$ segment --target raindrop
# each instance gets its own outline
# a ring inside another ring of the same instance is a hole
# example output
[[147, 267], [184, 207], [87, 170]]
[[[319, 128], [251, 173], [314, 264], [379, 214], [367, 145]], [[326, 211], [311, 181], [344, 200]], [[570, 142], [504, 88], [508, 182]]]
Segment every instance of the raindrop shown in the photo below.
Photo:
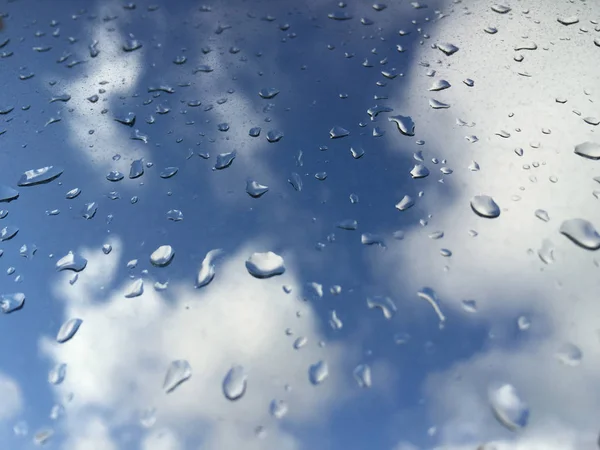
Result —
[[142, 43], [139, 41], [135, 39], [129, 39], [123, 44], [122, 49], [126, 52], [132, 52], [142, 47]]
[[245, 369], [239, 365], [235, 365], [229, 370], [224, 379], [222, 385], [223, 393], [228, 400], [235, 401], [240, 399], [245, 394], [247, 386], [247, 375]]
[[585, 249], [592, 250], [596, 250], [600, 249], [600, 236], [593, 225], [587, 220], [577, 218], [575, 219], [565, 220], [560, 227], [560, 232], [576, 244]]
[[548, 239], [544, 239], [542, 243], [542, 248], [538, 250], [538, 255], [542, 262], [546, 264], [552, 264], [554, 261], [554, 246], [552, 242]]
[[351, 133], [349, 131], [339, 126], [335, 126], [330, 130], [329, 135], [330, 133], [330, 138], [333, 139], [342, 138], [347, 136]]
[[435, 312], [441, 324], [445, 323], [445, 317], [441, 311], [438, 303], [439, 303], [436, 292], [432, 289], [428, 287], [425, 287], [418, 292], [417, 291], [417, 296], [422, 299], [426, 301], [431, 305]]
[[19, 231], [20, 230], [16, 227], [11, 225], [8, 225], [0, 229], [0, 242], [6, 241], [12, 239]]
[[52, 166], [49, 166], [38, 169], [32, 169], [24, 172], [18, 182], [18, 186], [31, 186], [49, 182], [59, 177], [63, 173], [63, 169], [59, 167]]
[[236, 151], [231, 151], [233, 152], [222, 153], [218, 155], [217, 155], [215, 164], [214, 169], [219, 170], [225, 169], [226, 168], [230, 166], [237, 155]]
[[271, 130], [267, 133], [266, 137], [268, 142], [270, 143], [274, 143], [278, 142], [284, 137], [284, 133], [282, 131], [276, 130]]
[[429, 99], [429, 104], [432, 109], [446, 109], [450, 108], [450, 105], [442, 102], [435, 99]]
[[352, 19], [352, 15], [347, 12], [343, 11], [336, 11], [328, 14], [328, 18], [339, 21], [349, 20]]
[[253, 253], [245, 264], [248, 271], [252, 276], [261, 279], [283, 274], [285, 271], [284, 261], [282, 257], [270, 251], [263, 253]]
[[332, 329], [335, 330], [340, 330], [343, 326], [343, 322], [339, 319], [335, 310], [332, 310], [330, 314], [330, 318], [329, 323]]
[[190, 365], [187, 360], [173, 360], [170, 364], [167, 370], [163, 384], [163, 389], [167, 394], [172, 392], [180, 385], [189, 379], [192, 375], [192, 370]]
[[73, 318], [63, 323], [58, 332], [55, 340], [59, 343], [65, 343], [74, 337], [80, 327], [82, 323], [82, 319], [77, 318]]
[[271, 99], [275, 97], [280, 91], [278, 89], [274, 88], [270, 87], [272, 88], [264, 88], [259, 91], [259, 96], [264, 99]]
[[430, 172], [429, 169], [422, 164], [416, 164], [410, 172], [411, 175], [413, 179], [415, 179], [424, 178], [428, 176]]
[[571, 16], [567, 17], [558, 17], [557, 20], [560, 23], [564, 25], [571, 25], [575, 24], [579, 22], [579, 20], [577, 16]]
[[64, 380], [66, 376], [67, 365], [63, 363], [55, 365], [49, 372], [48, 375], [48, 382], [53, 385], [57, 385], [61, 384]]
[[364, 156], [365, 152], [363, 148], [361, 147], [351, 147], [350, 150], [352, 155], [354, 159], [358, 159]]
[[111, 171], [106, 175], [106, 179], [109, 181], [113, 182], [117, 182], [123, 179], [125, 177], [124, 176], [121, 172], [117, 171]]
[[175, 209], [167, 211], [167, 219], [176, 222], [182, 221], [184, 217], [182, 211]]
[[477, 311], [477, 305], [475, 300], [462, 300], [462, 306], [464, 311], [471, 313], [476, 313]]
[[0, 295], [0, 309], [2, 313], [7, 314], [20, 310], [24, 305], [25, 299], [25, 295], [22, 293], [14, 293], [12, 294], [6, 294]]
[[199, 271], [196, 280], [195, 288], [200, 288], [205, 286], [209, 284], [213, 279], [215, 275], [215, 267], [213, 263], [214, 259], [220, 255], [223, 251], [220, 249], [213, 249], [207, 253], [203, 260]]
[[81, 192], [81, 189], [77, 188], [75, 188], [67, 192], [65, 197], [68, 199], [73, 199], [77, 197]]
[[82, 217], [88, 220], [93, 218], [95, 216], [98, 207], [96, 202], [91, 202], [86, 204], [85, 204], [81, 212]]
[[132, 112], [130, 112], [126, 114], [128, 115], [114, 117], [114, 120], [124, 125], [131, 127], [135, 124], [136, 119], [136, 115]]
[[130, 167], [129, 178], [132, 179], [138, 178], [144, 174], [144, 167], [143, 160], [139, 159], [132, 162]]
[[517, 324], [519, 329], [522, 331], [528, 330], [530, 328], [531, 324], [530, 320], [528, 318], [524, 316], [520, 316], [517, 320]]
[[352, 219], [348, 219], [338, 222], [337, 227], [341, 229], [348, 230], [353, 231], [351, 230], [356, 230], [358, 227], [358, 223], [356, 220]]
[[498, 28], [489, 26], [485, 28], [484, 27], [484, 31], [489, 34], [496, 34], [498, 30], [496, 29]]
[[382, 247], [386, 247], [385, 243], [382, 237], [376, 234], [370, 233], [363, 233], [361, 236], [361, 243], [364, 245], [378, 245]]
[[253, 137], [257, 137], [259, 136], [261, 131], [261, 127], [254, 127], [249, 130], [249, 136]]
[[556, 358], [563, 364], [571, 367], [575, 367], [580, 365], [583, 357], [583, 353], [581, 349], [577, 346], [571, 343], [565, 343], [560, 347], [556, 353]]
[[443, 79], [441, 79], [433, 82], [432, 86], [429, 89], [429, 91], [439, 91], [447, 89], [451, 87], [451, 84], [447, 81]]
[[452, 55], [458, 51], [459, 49], [458, 47], [450, 43], [437, 43], [437, 48], [445, 54], [449, 56]]
[[19, 196], [19, 192], [12, 188], [8, 186], [2, 185], [0, 185], [0, 202], [9, 202], [18, 198]]
[[37, 431], [34, 435], [33, 440], [34, 444], [40, 446], [44, 445], [50, 441], [54, 434], [54, 430], [49, 428], [44, 428], [42, 429]]
[[515, 431], [519, 429], [524, 428], [527, 424], [529, 416], [529, 408], [519, 396], [515, 388], [509, 384], [504, 384], [498, 388], [490, 389], [489, 394], [490, 405], [493, 413], [498, 422], [511, 431]]
[[367, 305], [369, 309], [380, 309], [384, 315], [385, 319], [391, 319], [397, 311], [396, 305], [394, 303], [391, 298], [384, 296], [376, 296], [372, 297], [367, 297]]
[[277, 400], [275, 399], [270, 402], [269, 409], [270, 413], [274, 418], [279, 419], [283, 418], [287, 414], [288, 410], [288, 406], [286, 402], [282, 400]]
[[372, 384], [371, 374], [371, 370], [369, 366], [365, 364], [360, 364], [354, 369], [353, 374], [356, 381], [359, 387], [364, 388], [370, 388]]
[[524, 41], [526, 42], [522, 42], [515, 46], [514, 50], [516, 51], [525, 50], [535, 50], [538, 48], [536, 43], [532, 41]]
[[327, 363], [323, 360], [309, 366], [308, 374], [309, 380], [313, 385], [318, 385], [325, 381], [329, 375], [329, 371]]
[[79, 272], [85, 269], [88, 261], [83, 257], [79, 255], [72, 252], [69, 252], [68, 254], [58, 260], [56, 264], [57, 271], [70, 270], [75, 272]]
[[294, 349], [298, 350], [306, 345], [308, 341], [306, 337], [299, 337], [293, 342], [295, 343], [293, 345]]
[[408, 209], [414, 205], [415, 203], [414, 199], [410, 196], [409, 195], [405, 195], [395, 206], [398, 210], [403, 211], [407, 210]]
[[587, 123], [591, 125], [596, 126], [600, 124], [600, 119], [590, 116], [589, 117], [585, 117], [583, 120]]
[[143, 279], [139, 278], [138, 278], [129, 285], [124, 294], [125, 298], [134, 298], [139, 296], [143, 294], [144, 290]]
[[158, 267], [164, 267], [170, 264], [175, 254], [173, 248], [169, 245], [162, 245], [153, 252], [150, 257], [151, 264]]
[[550, 220], [549, 215], [546, 210], [538, 209], [534, 213], [536, 217], [545, 222], [547, 222]]
[[591, 159], [596, 160], [600, 159], [600, 144], [588, 141], [577, 145], [574, 151], [577, 155], [587, 158]]
[[477, 195], [472, 198], [471, 202], [471, 206], [474, 212], [478, 215], [485, 218], [497, 218], [500, 214], [500, 208], [492, 198], [492, 197], [485, 195]]
[[399, 131], [403, 134], [407, 136], [414, 136], [415, 125], [411, 117], [407, 116], [398, 115], [396, 116], [390, 116], [387, 120], [395, 122], [397, 126]]
[[164, 179], [167, 179], [172, 177], [178, 172], [179, 168], [177, 167], [171, 166], [173, 167], [167, 167], [160, 172], [159, 176]]

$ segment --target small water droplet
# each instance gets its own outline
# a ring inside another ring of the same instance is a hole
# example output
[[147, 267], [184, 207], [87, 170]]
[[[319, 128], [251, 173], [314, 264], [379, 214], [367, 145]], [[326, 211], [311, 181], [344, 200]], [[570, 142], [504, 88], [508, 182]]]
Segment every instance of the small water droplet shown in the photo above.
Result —
[[226, 168], [230, 166], [237, 155], [237, 151], [231, 151], [233, 152], [222, 153], [218, 155], [217, 154], [216, 162], [214, 168], [216, 170], [221, 170]]
[[557, 20], [560, 23], [564, 25], [571, 25], [575, 24], [579, 22], [579, 20], [577, 16], [570, 16], [566, 17], [558, 17]]
[[24, 306], [25, 298], [25, 294], [21, 293], [15, 293], [11, 294], [4, 294], [0, 295], [0, 310], [5, 314], [9, 314], [16, 311], [20, 310]]
[[69, 252], [68, 254], [58, 260], [56, 264], [57, 271], [70, 270], [77, 272], [84, 270], [86, 266], [88, 261], [83, 257], [79, 255], [72, 252]]
[[246, 268], [251, 275], [257, 278], [269, 278], [274, 276], [283, 274], [285, 271], [284, 261], [282, 257], [270, 251], [263, 253], [253, 253], [246, 262]]
[[353, 370], [353, 375], [359, 387], [364, 388], [370, 388], [372, 384], [371, 371], [370, 367], [365, 364], [360, 364]]
[[342, 138], [347, 136], [351, 133], [350, 132], [344, 128], [339, 126], [336, 126], [331, 129], [329, 133], [331, 139], [335, 139]]
[[129, 178], [132, 179], [138, 178], [144, 174], [144, 167], [143, 160], [139, 159], [132, 162], [130, 167]]
[[524, 316], [520, 316], [517, 320], [517, 324], [519, 329], [522, 331], [528, 330], [530, 328], [531, 324], [530, 320], [528, 318]]
[[40, 446], [44, 445], [50, 441], [54, 434], [54, 430], [50, 428], [45, 428], [38, 430], [34, 435], [33, 440], [34, 444]]
[[134, 298], [142, 295], [144, 291], [143, 279], [139, 278], [138, 278], [129, 285], [125, 291], [125, 295], [124, 293], [125, 298]]
[[166, 179], [173, 177], [178, 171], [180, 169], [177, 167], [167, 167], [161, 171], [159, 175], [161, 178]]
[[550, 219], [549, 215], [546, 211], [541, 209], [537, 209], [534, 214], [535, 214], [536, 217], [545, 222], [548, 222]]
[[67, 365], [63, 363], [55, 365], [49, 372], [48, 375], [48, 382], [53, 385], [60, 385], [64, 380], [66, 376]]
[[310, 383], [316, 386], [320, 384], [326, 380], [329, 374], [328, 364], [323, 360], [316, 363], [309, 366], [308, 374]]
[[270, 88], [264, 88], [259, 91], [259, 96], [264, 99], [271, 99], [275, 97], [280, 91], [277, 89], [272, 87]]
[[426, 177], [430, 174], [430, 172], [428, 168], [422, 164], [416, 164], [410, 172], [410, 176], [411, 175], [413, 179], [425, 178]]
[[450, 56], [457, 52], [459, 48], [453, 44], [449, 43], [439, 43], [436, 45], [438, 49], [448, 56]]
[[375, 296], [367, 298], [367, 305], [369, 309], [380, 309], [384, 315], [385, 319], [391, 319], [397, 311], [396, 305], [394, 303], [391, 298], [383, 296]]
[[287, 414], [288, 410], [288, 404], [284, 401], [275, 399], [270, 402], [269, 409], [270, 413], [274, 418], [279, 419], [283, 418]]

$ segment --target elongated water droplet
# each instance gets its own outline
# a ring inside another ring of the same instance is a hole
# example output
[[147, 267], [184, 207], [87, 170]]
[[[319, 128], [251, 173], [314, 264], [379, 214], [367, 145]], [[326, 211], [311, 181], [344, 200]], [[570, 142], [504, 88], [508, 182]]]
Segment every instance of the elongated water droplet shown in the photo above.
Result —
[[505, 14], [511, 11], [511, 8], [507, 6], [503, 5], [494, 5], [490, 8], [495, 12], [496, 12], [500, 14]]
[[546, 210], [538, 209], [534, 213], [536, 217], [545, 222], [548, 222], [550, 219], [549, 215]]
[[184, 218], [182, 211], [175, 209], [167, 211], [167, 219], [176, 222], [182, 221]]
[[152, 265], [159, 267], [164, 267], [170, 264], [174, 257], [175, 253], [173, 249], [170, 245], [164, 245], [159, 247], [151, 254], [150, 259]]
[[40, 184], [47, 183], [59, 177], [63, 173], [63, 169], [59, 167], [52, 166], [48, 166], [38, 169], [32, 169], [24, 172], [18, 182], [18, 186], [31, 186]]
[[68, 254], [58, 260], [56, 264], [57, 271], [70, 270], [78, 272], [82, 271], [86, 266], [88, 261], [83, 257], [79, 255], [72, 252], [69, 252]]
[[271, 99], [275, 97], [280, 91], [278, 89], [274, 88], [270, 87], [272, 88], [264, 88], [259, 91], [259, 96], [264, 99]]
[[0, 185], [0, 202], [9, 202], [18, 198], [19, 196], [19, 192], [12, 188], [8, 186], [2, 185]]
[[201, 264], [201, 267], [197, 276], [195, 287], [200, 288], [209, 284], [213, 279], [215, 275], [215, 267], [213, 263], [214, 259], [220, 255], [223, 251], [220, 249], [213, 249], [207, 253]]
[[572, 241], [581, 247], [590, 250], [596, 250], [600, 249], [600, 235], [590, 221], [577, 218], [566, 220], [560, 225], [560, 233], [566, 236]]
[[293, 347], [297, 350], [303, 347], [307, 344], [308, 340], [306, 337], [300, 336], [302, 337], [298, 337], [294, 342]]
[[439, 301], [436, 292], [432, 289], [428, 287], [421, 288], [421, 290], [417, 292], [417, 296], [422, 299], [428, 302], [431, 306], [438, 317], [441, 326], [445, 321], [446, 319], [439, 306]]
[[130, 167], [129, 178], [132, 179], [138, 178], [144, 174], [144, 167], [143, 160], [139, 159], [132, 162]]
[[126, 52], [132, 52], [139, 49], [143, 46], [141, 42], [135, 39], [131, 38], [130, 38], [123, 44], [122, 49]]
[[335, 330], [340, 330], [343, 326], [343, 322], [339, 319], [335, 310], [334, 310], [330, 312], [330, 318], [329, 323], [332, 329]]
[[270, 251], [263, 253], [253, 253], [246, 262], [246, 267], [249, 273], [253, 276], [260, 279], [273, 277], [274, 276], [283, 274], [285, 271], [284, 261], [282, 257]]
[[574, 367], [578, 366], [581, 364], [583, 357], [583, 352], [579, 347], [574, 344], [570, 343], [565, 343], [560, 346], [555, 355], [558, 360], [563, 364], [567, 366]]
[[478, 215], [485, 218], [497, 218], [500, 214], [500, 208], [493, 199], [492, 197], [485, 195], [477, 195], [472, 198], [471, 202], [471, 206], [474, 212]]
[[408, 209], [413, 206], [414, 206], [415, 202], [413, 198], [409, 195], [405, 195], [400, 202], [399, 202], [394, 206], [400, 211], [404, 211]]
[[489, 394], [489, 399], [493, 414], [500, 424], [511, 431], [515, 431], [526, 426], [529, 418], [529, 408], [519, 396], [515, 388], [509, 384], [505, 384], [497, 388], [490, 389]]
[[352, 219], [346, 219], [339, 222], [338, 221], [337, 227], [341, 229], [348, 230], [352, 231], [357, 229], [358, 227], [358, 223], [356, 220]]
[[187, 360], [173, 360], [170, 364], [167, 370], [163, 384], [163, 389], [167, 394], [172, 392], [180, 385], [189, 379], [192, 375], [192, 368]]
[[432, 85], [429, 89], [429, 91], [439, 91], [447, 89], [451, 87], [451, 84], [447, 81], [443, 79], [438, 79], [440, 80], [435, 80]]
[[390, 297], [383, 296], [375, 296], [367, 298], [367, 305], [369, 309], [380, 309], [382, 312], [385, 318], [389, 320], [393, 317], [397, 310], [396, 306]]
[[69, 199], [73, 199], [77, 197], [81, 193], [81, 189], [77, 188], [74, 188], [66, 193], [66, 198]]
[[371, 374], [371, 370], [369, 366], [365, 364], [360, 364], [353, 370], [353, 375], [359, 387], [364, 388], [370, 388], [372, 384]]
[[236, 151], [231, 151], [233, 152], [222, 153], [218, 155], [217, 154], [216, 162], [214, 168], [214, 169], [219, 170], [225, 169], [226, 168], [230, 166], [237, 155]]
[[17, 226], [8, 225], [0, 229], [0, 242], [7, 241], [11, 239], [19, 232], [19, 228], [15, 227]]
[[0, 295], [0, 309], [2, 313], [7, 314], [20, 310], [24, 306], [25, 298], [25, 294], [21, 293], [14, 293], [12, 294], [4, 294]]
[[34, 435], [33, 440], [34, 444], [40, 446], [44, 445], [48, 442], [50, 441], [54, 434], [54, 430], [50, 428], [45, 428], [38, 430]]
[[57, 385], [61, 384], [64, 380], [66, 376], [67, 365], [63, 363], [58, 364], [51, 369], [48, 374], [48, 382], [53, 385]]
[[570, 16], [566, 17], [558, 17], [557, 20], [560, 23], [564, 25], [571, 25], [575, 24], [579, 22], [579, 20], [577, 16]]
[[586, 158], [596, 160], [600, 159], [600, 144], [593, 142], [588, 141], [577, 145], [574, 151], [576, 154]]
[[247, 385], [247, 375], [245, 369], [239, 365], [235, 365], [229, 370], [224, 379], [222, 385], [223, 394], [228, 400], [235, 401], [243, 397], [246, 391]]
[[339, 126], [336, 126], [331, 129], [329, 133], [331, 139], [335, 139], [342, 138], [347, 136], [351, 133], [350, 132], [344, 128]]
[[161, 178], [166, 179], [173, 177], [178, 171], [180, 169], [177, 167], [172, 167], [174, 166], [170, 167], [167, 167], [162, 170], [159, 175]]
[[65, 343], [71, 339], [72, 339], [79, 329], [83, 321], [79, 318], [72, 318], [63, 323], [58, 332], [55, 340], [59, 343]]
[[329, 375], [329, 371], [327, 363], [323, 359], [314, 364], [309, 366], [308, 374], [309, 376], [309, 381], [314, 385], [318, 385], [325, 381]]
[[92, 219], [95, 215], [97, 211], [97, 207], [98, 207], [96, 202], [91, 202], [86, 204], [85, 204], [81, 212], [83, 218], [87, 220]]

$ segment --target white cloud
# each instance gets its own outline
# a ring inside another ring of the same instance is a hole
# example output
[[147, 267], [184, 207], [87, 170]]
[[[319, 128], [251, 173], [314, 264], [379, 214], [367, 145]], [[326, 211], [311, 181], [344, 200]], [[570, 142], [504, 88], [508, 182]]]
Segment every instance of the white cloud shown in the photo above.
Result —
[[23, 402], [22, 397], [18, 383], [4, 374], [0, 373], [0, 397], [2, 401], [0, 405], [0, 420], [4, 420], [12, 418], [21, 411]]

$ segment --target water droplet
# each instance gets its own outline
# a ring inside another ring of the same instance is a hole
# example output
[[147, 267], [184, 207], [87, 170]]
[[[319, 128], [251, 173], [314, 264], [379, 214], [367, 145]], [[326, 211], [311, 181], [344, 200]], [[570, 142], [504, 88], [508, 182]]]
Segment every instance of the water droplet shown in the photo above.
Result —
[[134, 298], [139, 296], [143, 294], [144, 290], [143, 279], [139, 278], [138, 278], [129, 285], [124, 294], [125, 298]]
[[282, 257], [270, 251], [263, 253], [253, 253], [246, 262], [246, 268], [251, 275], [257, 278], [270, 278], [270, 277], [283, 274], [285, 271], [284, 261]]
[[600, 159], [600, 144], [592, 142], [584, 142], [576, 146], [574, 151], [576, 154], [586, 158], [596, 160]]
[[582, 350], [577, 346], [571, 343], [565, 343], [557, 350], [556, 354], [556, 358], [563, 364], [567, 366], [574, 367], [578, 366], [582, 363], [583, 354]]
[[511, 431], [515, 431], [526, 426], [529, 418], [529, 408], [519, 396], [515, 388], [509, 384], [505, 384], [497, 388], [489, 390], [489, 396], [490, 405], [494, 415], [498, 422]]
[[66, 376], [67, 365], [63, 363], [55, 365], [49, 372], [48, 375], [48, 382], [53, 385], [57, 385], [61, 384], [64, 380]]
[[484, 32], [488, 33], [489, 34], [496, 34], [498, 31], [499, 30], [495, 27], [489, 26], [484, 28]]
[[252, 180], [248, 180], [247, 183], [246, 187], [246, 191], [250, 196], [254, 198], [258, 198], [265, 194], [269, 189], [269, 187], [261, 184], [256, 181]]
[[280, 91], [278, 89], [274, 88], [270, 87], [272, 88], [264, 88], [259, 91], [259, 96], [264, 99], [271, 99], [275, 97]]
[[249, 130], [249, 136], [253, 137], [257, 137], [259, 136], [261, 131], [261, 127], [254, 127]]
[[192, 375], [192, 368], [187, 360], [175, 360], [170, 363], [166, 373], [165, 378], [163, 384], [163, 389], [167, 394], [172, 392], [180, 385], [189, 379]]
[[98, 207], [96, 202], [92, 202], [85, 204], [81, 212], [82, 217], [86, 219], [87, 220], [92, 219], [95, 215], [97, 211], [97, 207]]
[[360, 364], [353, 370], [353, 375], [359, 387], [364, 388], [370, 388], [372, 384], [371, 371], [370, 367], [365, 364]]
[[32, 169], [24, 172], [18, 182], [18, 186], [31, 186], [49, 182], [59, 177], [63, 173], [63, 169], [59, 167], [51, 166], [47, 166], [39, 169]]
[[314, 385], [318, 385], [325, 381], [329, 375], [329, 371], [327, 363], [323, 360], [309, 366], [308, 374], [310, 382]]
[[583, 119], [588, 124], [596, 126], [600, 124], [600, 119], [597, 118], [592, 116], [588, 116]]
[[537, 209], [534, 214], [535, 214], [536, 217], [545, 222], [547, 222], [550, 220], [549, 215], [546, 211], [541, 209]]
[[146, 408], [140, 412], [139, 417], [139, 421], [141, 426], [145, 428], [151, 428], [155, 424], [157, 419], [156, 412], [156, 408]]
[[167, 211], [167, 219], [176, 222], [182, 221], [184, 218], [182, 211], [175, 209]]
[[77, 188], [74, 188], [66, 193], [66, 198], [69, 199], [73, 199], [77, 197], [81, 192], [81, 189]]
[[337, 227], [341, 229], [348, 230], [353, 231], [351, 230], [356, 230], [358, 226], [358, 222], [356, 220], [352, 219], [348, 219], [338, 222]]
[[560, 23], [564, 25], [571, 25], [575, 24], [579, 22], [579, 20], [577, 16], [570, 16], [566, 17], [558, 17], [557, 20]]
[[395, 116], [389, 116], [388, 120], [396, 123], [399, 131], [403, 134], [407, 136], [414, 136], [415, 125], [411, 117], [407, 116], [397, 115]]
[[6, 241], [12, 239], [19, 231], [20, 230], [16, 227], [11, 225], [8, 225], [0, 229], [0, 242]]
[[441, 80], [435, 80], [432, 85], [429, 89], [429, 91], [439, 91], [447, 89], [451, 87], [451, 84], [447, 81], [443, 79], [439, 79]]
[[236, 151], [231, 151], [233, 152], [222, 153], [218, 155], [217, 154], [216, 162], [214, 168], [214, 169], [219, 170], [225, 169], [226, 168], [230, 166], [237, 155]]
[[393, 110], [392, 108], [385, 106], [381, 105], [377, 105], [373, 107], [372, 107], [367, 110], [368, 115], [370, 116], [371, 120], [375, 120], [378, 114], [388, 112], [392, 112]]
[[517, 320], [517, 324], [519, 329], [522, 331], [528, 330], [530, 328], [531, 324], [531, 323], [528, 318], [524, 316], [520, 316]]
[[59, 343], [65, 343], [71, 339], [72, 339], [79, 329], [82, 323], [82, 319], [76, 318], [72, 318], [63, 323], [58, 332], [55, 340]]
[[18, 437], [23, 437], [27, 435], [29, 431], [28, 425], [25, 421], [21, 421], [14, 425], [13, 430], [14, 434]]
[[351, 147], [350, 150], [352, 155], [354, 159], [358, 159], [364, 156], [365, 152], [363, 148], [361, 147]]
[[282, 131], [278, 130], [271, 130], [267, 133], [266, 137], [268, 142], [270, 143], [274, 143], [278, 142], [284, 137], [284, 133]]
[[20, 310], [24, 305], [25, 299], [25, 295], [22, 293], [14, 293], [12, 294], [4, 294], [0, 295], [0, 309], [2, 313], [7, 314]]
[[449, 56], [450, 56], [457, 52], [459, 49], [458, 47], [450, 43], [437, 43], [437, 48], [445, 54]]
[[596, 250], [600, 249], [600, 236], [593, 225], [587, 220], [577, 218], [566, 220], [560, 226], [560, 232], [576, 244], [585, 249], [592, 250]]
[[125, 115], [119, 116], [114, 117], [114, 120], [124, 125], [131, 127], [135, 124], [136, 119], [136, 115], [132, 112], [130, 112]]
[[270, 413], [274, 418], [279, 419], [283, 418], [287, 414], [288, 410], [288, 406], [286, 402], [282, 400], [277, 400], [275, 399], [270, 402], [269, 409]]
[[349, 135], [351, 133], [347, 130], [339, 126], [335, 126], [330, 130], [329, 134], [331, 139], [336, 139], [345, 137]]
[[40, 446], [44, 445], [48, 442], [50, 441], [54, 434], [54, 430], [49, 428], [44, 428], [42, 429], [37, 431], [34, 435], [33, 440], [34, 444]]
[[361, 243], [364, 245], [378, 245], [382, 247], [386, 247], [385, 243], [382, 237], [376, 234], [370, 233], [363, 233], [361, 236]]
[[414, 199], [410, 196], [409, 195], [405, 195], [395, 206], [398, 210], [403, 211], [407, 210], [408, 209], [414, 205], [415, 203]]
[[343, 322], [339, 319], [335, 310], [334, 310], [330, 312], [330, 318], [329, 323], [332, 329], [335, 330], [340, 330], [343, 326]]
[[341, 21], [348, 20], [352, 19], [353, 16], [347, 12], [343, 11], [336, 11], [328, 14], [328, 18], [335, 20]]
[[195, 287], [200, 288], [205, 286], [209, 284], [213, 279], [215, 275], [215, 267], [213, 263], [214, 259], [224, 252], [220, 249], [213, 249], [207, 253], [201, 264], [201, 266], [198, 275], [197, 275]]
[[180, 169], [177, 167], [167, 167], [161, 171], [159, 175], [161, 178], [166, 179], [173, 177], [178, 171]]
[[494, 5], [491, 7], [492, 11], [496, 12], [500, 14], [505, 14], [511, 11], [511, 8], [507, 6], [503, 5]]
[[84, 270], [86, 266], [88, 261], [83, 257], [79, 255], [72, 252], [70, 252], [58, 260], [56, 264], [57, 271], [70, 270], [77, 272]]
[[380, 309], [384, 315], [385, 319], [391, 319], [397, 311], [396, 305], [394, 303], [391, 298], [383, 296], [375, 296], [367, 298], [367, 305], [369, 309]]
[[303, 186], [302, 180], [299, 174], [295, 172], [291, 174], [289, 179], [288, 180], [288, 181], [296, 191], [301, 191]]
[[435, 99], [429, 99], [429, 104], [432, 109], [445, 109], [450, 108], [450, 105], [442, 102]]
[[12, 188], [8, 186], [2, 185], [0, 185], [0, 202], [9, 202], [18, 198], [19, 196], [19, 192]]
[[245, 394], [247, 386], [247, 375], [245, 369], [239, 365], [235, 365], [229, 370], [224, 379], [222, 385], [222, 389], [225, 396], [228, 400], [235, 401], [240, 399]]
[[471, 202], [471, 206], [474, 212], [478, 215], [485, 218], [495, 218], [499, 217], [500, 213], [500, 208], [492, 198], [492, 197], [485, 195], [477, 195], [472, 198]]
[[121, 172], [117, 171], [110, 171], [106, 176], [107, 181], [116, 182], [121, 180], [125, 177], [124, 176]]
[[427, 177], [430, 173], [429, 169], [427, 169], [427, 167], [422, 164], [416, 164], [410, 172], [411, 175], [413, 179], [416, 179], [423, 178]]
[[516, 51], [527, 50], [535, 50], [538, 48], [536, 43], [532, 41], [524, 41], [515, 46], [514, 50]]
[[476, 313], [477, 311], [477, 305], [475, 300], [462, 300], [462, 306], [464, 311], [471, 313]]
[[130, 167], [129, 178], [132, 179], [138, 178], [144, 174], [144, 167], [143, 160], [139, 159], [132, 162]]
[[132, 39], [130, 38], [123, 44], [122, 49], [126, 52], [132, 52], [141, 48], [142, 47], [142, 43], [136, 39]]
[[439, 306], [439, 301], [436, 292], [432, 289], [428, 287], [423, 287], [418, 293], [417, 291], [417, 296], [422, 299], [426, 301], [431, 305], [439, 319], [440, 325], [445, 322], [445, 317], [442, 312]]
[[159, 267], [164, 267], [170, 264], [175, 254], [173, 248], [169, 245], [163, 245], [159, 247], [151, 254], [150, 259], [152, 265]]

